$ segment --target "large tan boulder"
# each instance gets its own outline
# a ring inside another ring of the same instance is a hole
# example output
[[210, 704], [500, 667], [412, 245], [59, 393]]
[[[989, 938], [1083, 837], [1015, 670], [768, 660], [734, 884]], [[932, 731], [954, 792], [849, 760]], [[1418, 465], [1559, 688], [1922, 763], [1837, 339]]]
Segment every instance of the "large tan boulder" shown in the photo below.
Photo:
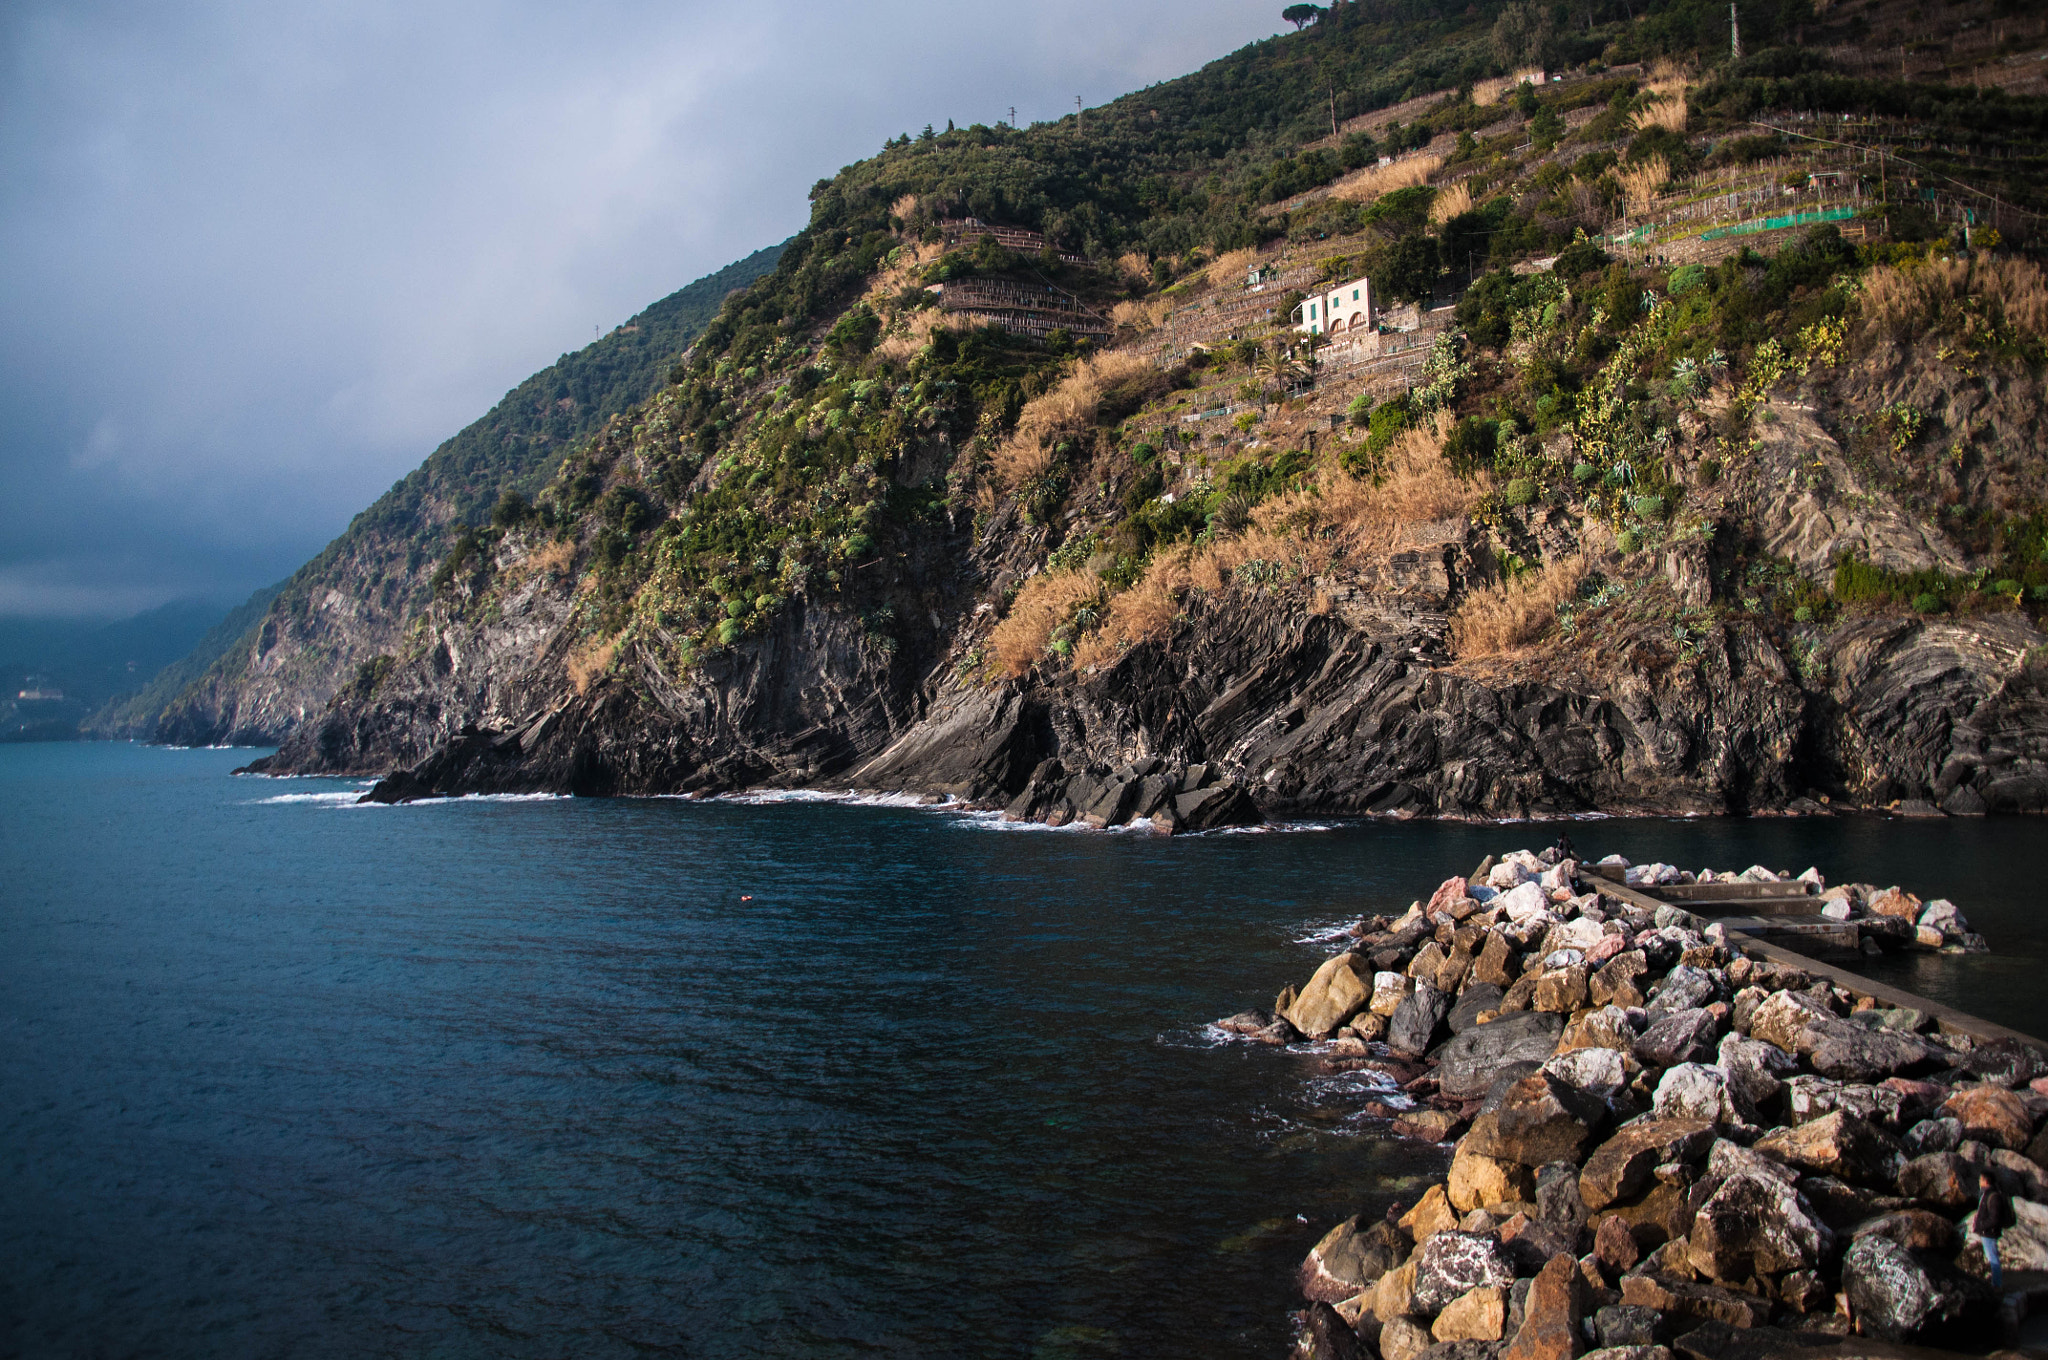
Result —
[[1420, 1243], [1436, 1233], [1456, 1226], [1458, 1214], [1451, 1206], [1444, 1184], [1433, 1184], [1422, 1198], [1398, 1220], [1398, 1226], [1407, 1231], [1412, 1241]]
[[1534, 1174], [1530, 1168], [1517, 1162], [1494, 1158], [1472, 1150], [1469, 1135], [1455, 1155], [1447, 1178], [1449, 1202], [1461, 1213], [1496, 1203], [1534, 1200]]
[[1503, 1334], [1507, 1313], [1507, 1289], [1496, 1286], [1485, 1286], [1471, 1289], [1447, 1305], [1439, 1314], [1430, 1332], [1437, 1343], [1459, 1341], [1498, 1341]]
[[1628, 1124], [1595, 1150], [1585, 1163], [1580, 1176], [1580, 1195], [1588, 1211], [1597, 1211], [1617, 1201], [1632, 1198], [1649, 1185], [1656, 1167], [1666, 1162], [1695, 1160], [1711, 1146], [1715, 1126], [1703, 1120], [1651, 1119]]
[[1306, 1036], [1317, 1039], [1325, 1038], [1332, 1034], [1370, 1001], [1371, 989], [1355, 970], [1358, 959], [1354, 953], [1346, 952], [1327, 960], [1303, 988], [1287, 1012], [1287, 1019]]

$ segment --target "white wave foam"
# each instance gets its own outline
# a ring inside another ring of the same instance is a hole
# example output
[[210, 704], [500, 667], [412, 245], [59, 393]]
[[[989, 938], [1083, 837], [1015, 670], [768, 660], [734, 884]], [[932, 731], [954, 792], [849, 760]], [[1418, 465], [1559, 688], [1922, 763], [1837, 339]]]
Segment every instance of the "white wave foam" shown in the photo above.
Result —
[[704, 800], [745, 805], [807, 804], [826, 803], [853, 806], [904, 808], [926, 807], [943, 809], [957, 801], [949, 797], [930, 803], [925, 795], [906, 792], [864, 792], [852, 790], [800, 789], [777, 790], [767, 789], [714, 795]]
[[331, 806], [354, 805], [366, 790], [366, 786], [358, 789], [307, 793], [282, 794], [248, 801], [246, 805], [255, 806], [295, 804], [327, 805]]
[[1351, 937], [1357, 917], [1346, 921], [1326, 924], [1318, 923], [1306, 923], [1296, 928], [1308, 930], [1307, 934], [1291, 938], [1295, 944], [1323, 944]]

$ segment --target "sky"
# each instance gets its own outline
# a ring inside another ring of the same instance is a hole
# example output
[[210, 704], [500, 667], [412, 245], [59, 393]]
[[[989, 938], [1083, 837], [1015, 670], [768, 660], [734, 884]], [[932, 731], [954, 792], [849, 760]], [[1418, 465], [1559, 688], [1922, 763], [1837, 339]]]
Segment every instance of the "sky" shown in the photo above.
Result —
[[463, 3], [459, 0], [9, 1], [0, 24], [0, 616], [119, 617], [180, 597], [235, 601], [298, 567], [398, 478], [520, 380], [670, 292], [802, 227], [811, 184], [924, 124], [1046, 120], [1183, 73], [1282, 28], [1279, 0], [1033, 0], [1032, 4], [639, 2]]

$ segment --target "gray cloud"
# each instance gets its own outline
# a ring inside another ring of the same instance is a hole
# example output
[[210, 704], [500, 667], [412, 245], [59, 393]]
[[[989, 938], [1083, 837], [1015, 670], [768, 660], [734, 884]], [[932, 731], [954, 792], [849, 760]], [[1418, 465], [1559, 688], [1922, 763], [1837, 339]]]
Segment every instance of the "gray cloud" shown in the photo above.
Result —
[[116, 614], [192, 593], [234, 595], [287, 573], [401, 474], [520, 379], [659, 296], [803, 225], [811, 183], [923, 124], [1047, 118], [1193, 68], [1275, 28], [1278, 5], [1219, 0], [961, 6], [911, 0], [865, 6], [624, 2], [571, 5], [319, 0], [283, 6], [203, 0], [154, 7], [26, 0], [0, 14], [0, 259], [0, 614]]

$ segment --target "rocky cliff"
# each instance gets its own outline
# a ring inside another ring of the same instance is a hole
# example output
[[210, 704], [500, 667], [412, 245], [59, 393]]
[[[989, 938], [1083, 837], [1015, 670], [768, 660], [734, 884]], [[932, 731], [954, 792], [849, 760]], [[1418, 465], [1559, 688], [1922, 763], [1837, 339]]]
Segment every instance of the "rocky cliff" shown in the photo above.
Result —
[[[2037, 619], [2048, 598], [2048, 478], [2037, 445], [2048, 354], [2048, 285], [2021, 254], [1972, 248], [1902, 202], [1842, 230], [1759, 219], [1739, 239], [1698, 226], [1703, 193], [1757, 177], [1771, 203], [1803, 192], [1750, 132], [1775, 99], [1874, 109], [1898, 92], [1879, 83], [1808, 80], [1815, 57], [1786, 52], [1661, 80], [1588, 67], [1510, 99], [1445, 89], [1412, 129], [1365, 117], [1348, 138], [1444, 137], [1414, 185], [1347, 168], [1365, 144], [1317, 141], [1320, 110], [1294, 109], [1296, 158], [1275, 169], [1248, 88], [1285, 96], [1291, 38], [1089, 117], [1090, 130], [971, 128], [898, 144], [813, 190], [813, 224], [722, 311], [655, 393], [604, 423], [538, 489], [393, 585], [366, 557], [278, 603], [250, 654], [194, 710], [241, 715], [206, 732], [289, 732], [263, 770], [385, 775], [378, 798], [483, 790], [703, 793], [755, 785], [852, 787], [964, 798], [1031, 819], [1186, 828], [1301, 814], [1516, 816], [1592, 811], [1814, 813], [1851, 804], [1955, 814], [2048, 809], [2048, 661]], [[1418, 301], [1371, 335], [1309, 336], [1288, 324], [1299, 290], [1364, 272]], [[1103, 346], [1019, 319], [950, 313], [931, 283], [974, 277], [1116, 322]], [[1913, 93], [1988, 145], [2048, 120], [2048, 102], [1995, 96], [2001, 125], [1939, 83]], [[1399, 30], [1345, 5], [1312, 51], [1371, 70]], [[1172, 103], [1212, 114], [1206, 151], [1153, 132]], [[1017, 219], [1044, 232], [1042, 253], [1020, 258], [969, 216]], [[1615, 44], [1662, 31], [1615, 18]], [[1605, 233], [1626, 204], [1645, 227]], [[1863, 173], [1815, 166], [1812, 185]]]
[[547, 481], [564, 454], [661, 385], [678, 351], [699, 332], [727, 295], [772, 269], [782, 248], [768, 247], [661, 300], [598, 341], [525, 380], [481, 420], [456, 435], [352, 522], [347, 531], [287, 581], [252, 600], [260, 616], [227, 638], [209, 638], [193, 656], [170, 668], [136, 700], [96, 718], [96, 732], [180, 745], [274, 743], [320, 712], [363, 666], [399, 646], [431, 592], [431, 576], [464, 525], [486, 518], [505, 494], [530, 495]]

